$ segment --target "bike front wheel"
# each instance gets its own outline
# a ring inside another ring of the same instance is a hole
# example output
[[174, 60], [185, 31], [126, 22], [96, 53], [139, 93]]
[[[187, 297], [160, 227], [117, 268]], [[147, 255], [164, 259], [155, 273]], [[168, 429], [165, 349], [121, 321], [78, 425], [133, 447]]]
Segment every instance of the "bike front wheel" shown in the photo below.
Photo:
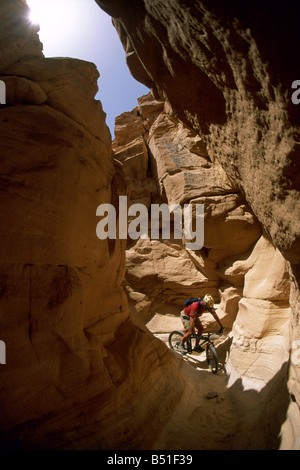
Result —
[[183, 348], [186, 351], [188, 351], [187, 347], [187, 343], [185, 343], [182, 347], [181, 344], [182, 338], [184, 337], [184, 333], [182, 331], [178, 331], [176, 330], [172, 332], [171, 332], [169, 336], [169, 342], [170, 348], [176, 351], [181, 351], [179, 350]]
[[218, 358], [216, 350], [213, 344], [208, 344], [206, 348], [206, 354], [207, 362], [212, 373], [216, 374], [218, 370]]

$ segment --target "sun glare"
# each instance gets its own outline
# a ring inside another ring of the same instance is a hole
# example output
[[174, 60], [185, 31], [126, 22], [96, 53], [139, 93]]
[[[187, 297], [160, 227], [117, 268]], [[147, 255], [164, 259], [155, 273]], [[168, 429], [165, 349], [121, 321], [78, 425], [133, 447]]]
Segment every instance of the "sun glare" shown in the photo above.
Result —
[[147, 93], [148, 89], [133, 79], [129, 72], [125, 62], [125, 53], [117, 33], [112, 24], [111, 17], [100, 8], [94, 0], [26, 0], [30, 11], [28, 20], [39, 26], [38, 34], [43, 47], [43, 53], [46, 58], [53, 57], [69, 57], [91, 62], [97, 65], [100, 75], [98, 84], [99, 90], [95, 98], [100, 100], [107, 115], [107, 121], [113, 136], [114, 118], [126, 110], [133, 109], [137, 103], [137, 97]]
[[40, 29], [39, 33], [40, 39], [43, 44], [46, 55], [52, 55], [52, 51], [56, 50], [58, 44], [62, 45], [72, 41], [75, 42], [79, 39], [80, 33], [83, 29], [84, 24], [86, 20], [86, 15], [84, 5], [84, 1], [80, 0], [26, 0], [30, 10], [29, 20], [33, 23], [39, 25]]

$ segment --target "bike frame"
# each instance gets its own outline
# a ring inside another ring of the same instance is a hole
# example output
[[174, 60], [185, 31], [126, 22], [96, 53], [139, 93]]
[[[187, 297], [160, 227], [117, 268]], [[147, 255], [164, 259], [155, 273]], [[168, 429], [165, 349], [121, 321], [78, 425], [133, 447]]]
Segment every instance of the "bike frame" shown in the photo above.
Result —
[[[201, 334], [195, 333], [190, 336], [187, 341], [188, 341], [194, 338], [199, 338], [197, 339], [202, 340], [204, 341], [200, 344], [208, 343], [211, 344], [213, 343], [210, 339], [211, 336], [216, 334], [216, 332], [210, 332], [212, 333], [207, 333]], [[184, 331], [185, 335], [187, 332], [188, 331]]]
[[199, 346], [205, 345], [207, 348], [210, 344], [214, 345], [213, 341], [209, 340], [211, 336], [216, 334], [216, 332], [210, 332], [212, 333], [207, 333], [201, 334], [195, 333], [190, 336], [187, 340], [188, 349], [190, 350], [194, 349], [192, 347], [192, 339], [199, 339]]
[[[199, 345], [200, 347], [205, 344], [206, 352], [206, 357], [209, 367], [214, 374], [216, 374], [218, 370], [218, 359], [216, 350], [213, 341], [210, 339], [212, 335], [218, 334], [218, 332], [212, 332], [210, 333], [205, 333], [201, 334], [195, 333], [190, 336], [187, 340], [184, 347], [183, 347], [186, 352], [191, 354], [195, 348], [195, 344], [192, 344], [192, 340], [199, 339]], [[177, 341], [184, 336], [187, 332], [184, 330], [178, 331], [180, 330], [175, 330], [170, 333], [169, 338], [169, 343], [171, 348], [177, 350], [177, 345], [181, 343], [181, 340]], [[176, 343], [173, 343], [173, 336], [175, 339]]]

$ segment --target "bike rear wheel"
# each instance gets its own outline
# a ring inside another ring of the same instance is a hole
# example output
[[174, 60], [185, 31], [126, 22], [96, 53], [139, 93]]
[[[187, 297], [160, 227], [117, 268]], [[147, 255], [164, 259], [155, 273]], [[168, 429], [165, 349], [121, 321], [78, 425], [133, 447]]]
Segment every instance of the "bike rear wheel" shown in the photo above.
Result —
[[218, 370], [218, 358], [216, 350], [213, 344], [208, 344], [206, 348], [206, 354], [207, 362], [212, 373], [216, 374]]
[[169, 342], [170, 348], [176, 351], [179, 351], [180, 353], [180, 349], [183, 348], [183, 350], [187, 352], [188, 350], [187, 345], [187, 341], [183, 346], [179, 346], [181, 345], [182, 338], [184, 337], [184, 333], [182, 331], [178, 331], [176, 330], [172, 332], [171, 332], [169, 336]]

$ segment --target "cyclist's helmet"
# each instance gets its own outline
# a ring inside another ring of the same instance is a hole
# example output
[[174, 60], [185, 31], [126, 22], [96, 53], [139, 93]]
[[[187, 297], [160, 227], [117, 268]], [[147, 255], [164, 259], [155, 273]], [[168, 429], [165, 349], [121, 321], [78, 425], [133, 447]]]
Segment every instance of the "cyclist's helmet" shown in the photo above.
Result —
[[206, 295], [205, 295], [203, 299], [205, 303], [209, 308], [213, 308], [214, 304], [214, 300], [212, 296], [208, 294]]

